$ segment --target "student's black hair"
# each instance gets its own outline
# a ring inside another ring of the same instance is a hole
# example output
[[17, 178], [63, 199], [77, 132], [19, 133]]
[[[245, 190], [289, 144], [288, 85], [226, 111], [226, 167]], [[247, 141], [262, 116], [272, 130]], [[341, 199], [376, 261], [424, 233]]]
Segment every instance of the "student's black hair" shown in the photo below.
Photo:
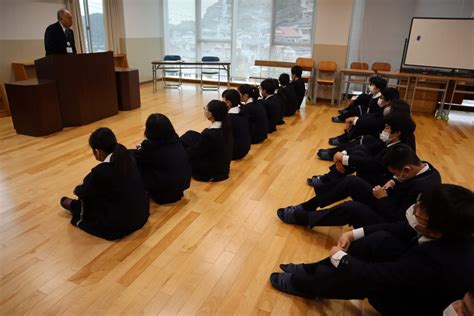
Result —
[[407, 115], [411, 115], [411, 111], [410, 106], [408, 103], [403, 100], [399, 99], [395, 99], [390, 102], [390, 113], [402, 113]]
[[442, 233], [442, 238], [450, 240], [472, 240], [474, 232], [474, 194], [472, 191], [460, 186], [451, 184], [437, 184], [429, 188], [423, 192], [420, 198], [420, 207], [425, 211], [428, 216], [428, 227], [436, 230]]
[[415, 123], [410, 116], [405, 113], [401, 113], [397, 112], [398, 113], [391, 113], [386, 116], [384, 120], [386, 124], [390, 126], [391, 130], [391, 133], [400, 132], [400, 141], [405, 142], [414, 132], [416, 128], [416, 124]]
[[291, 73], [292, 75], [296, 75], [297, 78], [301, 78], [302, 74], [302, 67], [297, 65], [296, 65], [291, 68]]
[[159, 113], [156, 113], [149, 115], [146, 122], [145, 137], [150, 140], [167, 140], [172, 139], [177, 137], [177, 134], [170, 120], [163, 114]]
[[276, 89], [277, 89], [277, 85], [275, 84], [275, 80], [270, 78], [262, 81], [260, 85], [261, 89], [266, 91], [269, 95], [274, 94]]
[[281, 86], [285, 86], [289, 85], [290, 81], [290, 76], [286, 73], [282, 73], [279, 77], [279, 79], [278, 79]]
[[104, 152], [108, 155], [112, 152], [111, 162], [116, 170], [123, 175], [127, 173], [130, 167], [131, 161], [128, 151], [124, 146], [118, 143], [116, 138], [114, 134], [110, 128], [102, 127], [97, 129], [90, 135], [89, 140], [89, 144], [92, 149], [102, 150]]
[[207, 105], [207, 110], [212, 114], [215, 121], [220, 121], [222, 124], [222, 130], [226, 138], [230, 137], [230, 123], [227, 116], [228, 110], [226, 103], [222, 101], [218, 100], [211, 100]]
[[393, 87], [386, 87], [382, 89], [380, 91], [386, 101], [392, 101], [400, 98], [399, 92], [398, 89], [397, 89]]
[[225, 102], [218, 100], [211, 100], [207, 105], [207, 110], [212, 114], [215, 121], [219, 121], [223, 122], [225, 119], [227, 115], [228, 109], [225, 103]]
[[274, 83], [275, 89], [275, 90], [279, 90], [278, 89], [280, 85], [278, 80], [276, 79], [272, 79]]
[[252, 86], [248, 84], [243, 84], [238, 87], [238, 91], [243, 95], [247, 94], [249, 98], [251, 98], [255, 101], [257, 101], [260, 96], [259, 90], [257, 86]]
[[222, 97], [231, 102], [233, 108], [239, 105], [240, 103], [240, 95], [238, 91], [234, 89], [227, 89], [222, 93]]
[[405, 144], [397, 144], [390, 147], [384, 156], [383, 160], [383, 164], [387, 167], [393, 168], [394, 169], [400, 171], [402, 170], [404, 166], [409, 165], [415, 165], [417, 166], [421, 164], [421, 160], [417, 156], [413, 149], [409, 146]]
[[382, 78], [378, 76], [374, 76], [369, 78], [369, 84], [376, 86], [379, 90], [383, 89], [387, 87], [387, 80]]

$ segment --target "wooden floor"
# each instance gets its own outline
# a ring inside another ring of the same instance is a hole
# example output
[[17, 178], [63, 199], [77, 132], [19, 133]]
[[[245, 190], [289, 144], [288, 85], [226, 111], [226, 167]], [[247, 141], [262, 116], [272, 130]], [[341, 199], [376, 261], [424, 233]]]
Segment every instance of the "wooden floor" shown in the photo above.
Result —
[[[100, 125], [110, 127], [124, 145], [131, 147], [142, 141], [145, 121], [149, 113], [160, 112], [169, 116], [180, 135], [189, 129], [201, 130], [208, 126], [202, 108], [211, 98], [219, 98], [216, 92], [200, 93], [194, 85], [185, 85], [182, 91], [160, 89], [153, 95], [149, 84], [141, 87], [142, 107], [83, 127], [71, 128], [47, 137], [35, 138], [15, 134], [10, 118], [0, 118], [0, 249], [1, 255], [0, 314], [120, 314], [247, 314], [376, 315], [366, 301], [303, 300], [273, 290], [268, 281], [270, 273], [278, 270], [278, 264], [286, 262], [312, 262], [326, 257], [340, 234], [342, 228], [323, 228], [308, 230], [281, 223], [276, 216], [276, 208], [298, 203], [312, 196], [312, 189], [305, 184], [306, 177], [327, 171], [329, 163], [315, 159], [316, 148], [327, 147], [327, 138], [339, 134], [344, 125], [329, 123], [337, 108], [322, 104], [308, 106], [294, 117], [285, 119], [287, 123], [262, 144], [253, 146], [249, 155], [241, 161], [231, 163], [231, 179], [220, 183], [201, 183], [193, 181], [183, 200], [175, 204], [165, 206], [151, 205], [151, 216], [143, 229], [117, 242], [109, 242], [89, 235], [69, 224], [69, 218], [59, 206], [59, 197], [72, 194], [73, 189], [96, 163], [87, 144], [89, 134]], [[416, 114], [418, 148], [420, 157], [433, 163], [441, 172], [445, 182], [457, 183], [474, 190], [474, 128], [473, 117], [451, 119], [449, 123]]]

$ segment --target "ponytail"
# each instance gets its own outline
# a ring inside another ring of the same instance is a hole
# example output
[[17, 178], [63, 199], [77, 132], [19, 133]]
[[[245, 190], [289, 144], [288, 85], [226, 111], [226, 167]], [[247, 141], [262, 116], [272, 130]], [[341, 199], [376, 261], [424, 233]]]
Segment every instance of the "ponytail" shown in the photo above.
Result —
[[243, 95], [246, 94], [255, 101], [256, 101], [259, 99], [260, 95], [259, 88], [256, 86], [252, 86], [248, 84], [244, 84], [238, 87], [239, 92]]

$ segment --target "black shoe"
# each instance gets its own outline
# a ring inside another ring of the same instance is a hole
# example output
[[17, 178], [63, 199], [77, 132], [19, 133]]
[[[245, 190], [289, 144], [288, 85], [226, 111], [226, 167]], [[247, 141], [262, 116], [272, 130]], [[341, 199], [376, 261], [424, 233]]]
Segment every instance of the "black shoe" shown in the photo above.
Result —
[[339, 112], [337, 113], [342, 114], [346, 114], [348, 111], [345, 109], [341, 109], [337, 111]]
[[304, 211], [303, 207], [300, 205], [296, 205], [298, 206], [289, 206], [285, 208], [281, 208], [277, 210], [277, 216], [284, 222], [288, 224], [298, 224], [295, 218], [295, 212], [300, 211]]
[[280, 264], [279, 266], [281, 270], [287, 273], [300, 274], [306, 273], [305, 269], [303, 264], [296, 264], [291, 263], [287, 264]]
[[333, 153], [330, 149], [321, 149], [317, 151], [317, 156], [322, 160], [332, 161], [333, 159], [334, 154]]
[[307, 184], [317, 189], [321, 187], [327, 184], [322, 181], [322, 177], [320, 176], [312, 176], [311, 178], [307, 178]]
[[306, 298], [315, 298], [305, 293], [298, 291], [294, 289], [291, 283], [291, 278], [292, 274], [290, 273], [272, 273], [270, 277], [270, 281], [273, 287], [281, 291], [289, 294], [298, 296]]
[[331, 118], [332, 122], [337, 123], [345, 123], [345, 120], [341, 119], [338, 115], [337, 117], [333, 117]]
[[332, 137], [331, 139], [330, 137], [328, 143], [333, 146], [338, 146], [342, 145], [342, 143], [338, 137]]
[[65, 196], [63, 196], [60, 200], [60, 204], [64, 209], [66, 213], [71, 214], [72, 214], [72, 209], [71, 204], [73, 200], [74, 199], [69, 198]]

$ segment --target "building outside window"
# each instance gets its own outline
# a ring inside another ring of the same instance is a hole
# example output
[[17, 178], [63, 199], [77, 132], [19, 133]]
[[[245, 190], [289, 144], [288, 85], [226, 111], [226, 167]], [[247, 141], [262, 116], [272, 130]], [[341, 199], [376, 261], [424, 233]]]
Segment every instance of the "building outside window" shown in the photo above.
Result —
[[[258, 77], [277, 76], [282, 72], [288, 72], [290, 69], [278, 69], [272, 68], [263, 70], [254, 65], [256, 59], [294, 62], [299, 57], [310, 57], [312, 48], [312, 37], [314, 9], [314, 0], [164, 0], [165, 42], [165, 53], [171, 55], [180, 55], [182, 59], [190, 61], [201, 60], [202, 56], [217, 56], [222, 61], [230, 61], [233, 81], [246, 80], [251, 76]], [[183, 76], [195, 77], [195, 70], [187, 70]]]

